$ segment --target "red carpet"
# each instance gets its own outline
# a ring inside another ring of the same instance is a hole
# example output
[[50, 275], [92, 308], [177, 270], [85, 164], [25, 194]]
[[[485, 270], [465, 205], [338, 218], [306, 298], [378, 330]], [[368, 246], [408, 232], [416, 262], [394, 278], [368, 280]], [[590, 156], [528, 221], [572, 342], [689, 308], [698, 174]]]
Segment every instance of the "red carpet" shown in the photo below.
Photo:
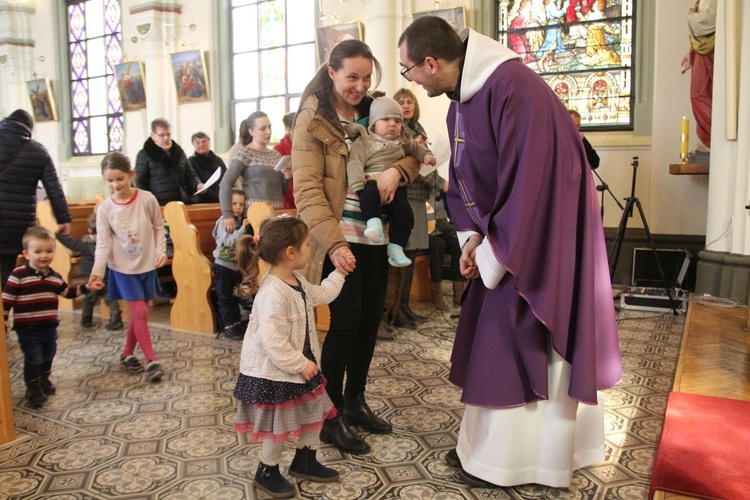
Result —
[[649, 498], [652, 498], [655, 489], [701, 498], [736, 500], [750, 496], [750, 407], [750, 402], [676, 392], [672, 392], [669, 396], [663, 430], [655, 461]]

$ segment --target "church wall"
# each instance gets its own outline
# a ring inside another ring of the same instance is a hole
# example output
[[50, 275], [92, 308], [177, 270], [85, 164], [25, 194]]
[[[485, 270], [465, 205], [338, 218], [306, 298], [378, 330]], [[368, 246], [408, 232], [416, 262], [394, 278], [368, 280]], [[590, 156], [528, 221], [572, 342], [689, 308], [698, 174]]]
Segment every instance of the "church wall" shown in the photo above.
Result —
[[[670, 0], [650, 8], [654, 16], [641, 26], [656, 25], [650, 43], [638, 47], [647, 63], [636, 78], [651, 79], [646, 89], [653, 92], [651, 123], [635, 127], [638, 132], [603, 132], [586, 134], [603, 159], [598, 171], [618, 198], [629, 197], [632, 173], [632, 156], [640, 157], [636, 193], [642, 203], [652, 232], [662, 234], [703, 235], [706, 229], [707, 178], [698, 176], [672, 176], [668, 174], [669, 164], [679, 162], [679, 122], [682, 115], [691, 117], [691, 144], [695, 144], [694, 122], [689, 102], [689, 74], [681, 75], [679, 69], [680, 60], [688, 48], [685, 14], [694, 2], [690, 0]], [[218, 126], [215, 116], [220, 105], [217, 101], [177, 106], [168, 52], [200, 48], [207, 52], [207, 63], [220, 56], [211, 46], [213, 37], [212, 2], [208, 0], [193, 0], [181, 3], [181, 14], [170, 16], [142, 13], [130, 14], [133, 7], [147, 5], [139, 0], [123, 0], [123, 49], [129, 60], [158, 61], [146, 67], [148, 109], [125, 113], [125, 152], [133, 159], [147, 137], [150, 120], [158, 116], [166, 116], [172, 123], [176, 141], [191, 155], [190, 135], [200, 128], [212, 136]], [[58, 81], [56, 70], [57, 46], [53, 27], [53, 0], [30, 1], [36, 12], [31, 16], [30, 29], [35, 45], [33, 49], [34, 69], [40, 76], [54, 80], [59, 101], [60, 92], [67, 84]], [[59, 167], [67, 168], [82, 166], [89, 175], [96, 170], [99, 159], [70, 158], [67, 144], [61, 147], [63, 122], [38, 124], [34, 136], [48, 147]], [[429, 99], [419, 87], [413, 86], [422, 110], [422, 122], [431, 137], [447, 134], [444, 117], [449, 103], [445, 96]], [[376, 5], [366, 1], [322, 0], [322, 9], [329, 19], [322, 24], [331, 24], [335, 12], [342, 22], [365, 19]], [[407, 25], [411, 13], [434, 9], [434, 2], [427, 0], [390, 0], [398, 23]], [[620, 219], [620, 210], [607, 194], [605, 201], [605, 227], [616, 227]], [[480, 0], [441, 2], [441, 9], [465, 4], [469, 26], [474, 26], [474, 6], [488, 3]], [[155, 26], [146, 36], [139, 34], [136, 27], [149, 20], [176, 19], [173, 27]], [[386, 71], [398, 71], [396, 39], [391, 54], [377, 54]], [[3, 98], [0, 104], [6, 114], [16, 107], [30, 108], [29, 100], [23, 95], [16, 99]], [[401, 85], [409, 85], [405, 80], [389, 78], [381, 87], [389, 96]], [[2, 94], [8, 86], [8, 69], [2, 66]], [[373, 40], [378, 35], [365, 25], [365, 40]], [[637, 217], [629, 221], [628, 227], [642, 227]], [[216, 74], [208, 76], [214, 96]], [[228, 58], [223, 58], [220, 64], [228, 64]], [[171, 1], [158, 5], [174, 5]], [[43, 54], [45, 62], [38, 61]]]

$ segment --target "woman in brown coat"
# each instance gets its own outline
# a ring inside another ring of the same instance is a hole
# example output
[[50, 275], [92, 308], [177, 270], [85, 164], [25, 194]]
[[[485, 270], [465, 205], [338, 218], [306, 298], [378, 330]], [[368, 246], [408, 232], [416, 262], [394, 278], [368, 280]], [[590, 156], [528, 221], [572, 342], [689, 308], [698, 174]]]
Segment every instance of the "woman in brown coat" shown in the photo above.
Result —
[[[370, 447], [354, 430], [353, 425], [372, 433], [390, 433], [391, 425], [371, 411], [364, 398], [367, 375], [372, 358], [385, 296], [388, 272], [386, 245], [371, 245], [363, 233], [366, 226], [360, 211], [357, 196], [347, 191], [346, 164], [352, 139], [346, 137], [343, 125], [366, 119], [372, 99], [366, 94], [372, 83], [373, 68], [380, 74], [380, 66], [365, 43], [355, 40], [347, 40], [336, 45], [331, 52], [328, 64], [321, 68], [302, 94], [301, 105], [296, 117], [292, 158], [295, 201], [299, 215], [310, 229], [310, 243], [313, 254], [307, 270], [307, 279], [313, 283], [319, 283], [322, 274], [338, 268], [348, 273], [342, 292], [330, 306], [331, 324], [322, 349], [320, 364], [328, 383], [325, 389], [340, 413], [337, 417], [324, 423], [321, 439], [348, 453], [367, 453]], [[377, 180], [383, 203], [390, 203], [397, 187], [413, 180], [418, 173], [419, 165], [415, 159], [407, 157], [386, 170]]]

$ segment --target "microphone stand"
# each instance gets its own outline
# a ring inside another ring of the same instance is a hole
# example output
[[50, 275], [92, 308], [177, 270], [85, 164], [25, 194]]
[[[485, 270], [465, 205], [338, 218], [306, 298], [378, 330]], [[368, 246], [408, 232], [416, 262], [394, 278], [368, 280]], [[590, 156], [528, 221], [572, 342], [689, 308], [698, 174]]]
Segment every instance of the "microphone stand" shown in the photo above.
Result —
[[618, 199], [610, 189], [607, 183], [603, 179], [596, 171], [597, 170], [592, 169], [592, 171], [602, 184], [596, 186], [596, 190], [602, 193], [601, 196], [602, 197], [601, 204], [601, 212], [602, 220], [604, 217], [604, 193], [605, 191], [609, 193], [621, 211], [625, 208], [619, 201]]

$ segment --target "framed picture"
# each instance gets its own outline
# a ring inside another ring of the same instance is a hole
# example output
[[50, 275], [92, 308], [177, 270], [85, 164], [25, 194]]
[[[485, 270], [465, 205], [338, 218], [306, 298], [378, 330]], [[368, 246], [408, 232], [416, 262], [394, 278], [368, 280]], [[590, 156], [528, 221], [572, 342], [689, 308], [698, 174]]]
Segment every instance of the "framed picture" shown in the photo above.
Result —
[[413, 20], [419, 19], [419, 18], [430, 15], [440, 17], [445, 20], [459, 33], [466, 28], [465, 6], [435, 10], [425, 12], [413, 13]]
[[32, 107], [35, 122], [40, 122], [55, 121], [58, 119], [55, 101], [50, 81], [45, 78], [27, 82], [27, 87]]
[[122, 107], [124, 111], [134, 111], [142, 109], [146, 107], [146, 101], [144, 77], [144, 69], [142, 61], [132, 61], [115, 65], [115, 74], [120, 95]]
[[203, 52], [199, 50], [188, 51], [171, 54], [172, 69], [177, 91], [178, 103], [180, 104], [202, 102], [210, 101], [209, 85], [206, 73], [206, 66]]
[[361, 22], [357, 21], [352, 23], [340, 24], [316, 28], [316, 43], [319, 65], [327, 62], [331, 51], [336, 44], [342, 41], [350, 39], [363, 40], [363, 28]]

